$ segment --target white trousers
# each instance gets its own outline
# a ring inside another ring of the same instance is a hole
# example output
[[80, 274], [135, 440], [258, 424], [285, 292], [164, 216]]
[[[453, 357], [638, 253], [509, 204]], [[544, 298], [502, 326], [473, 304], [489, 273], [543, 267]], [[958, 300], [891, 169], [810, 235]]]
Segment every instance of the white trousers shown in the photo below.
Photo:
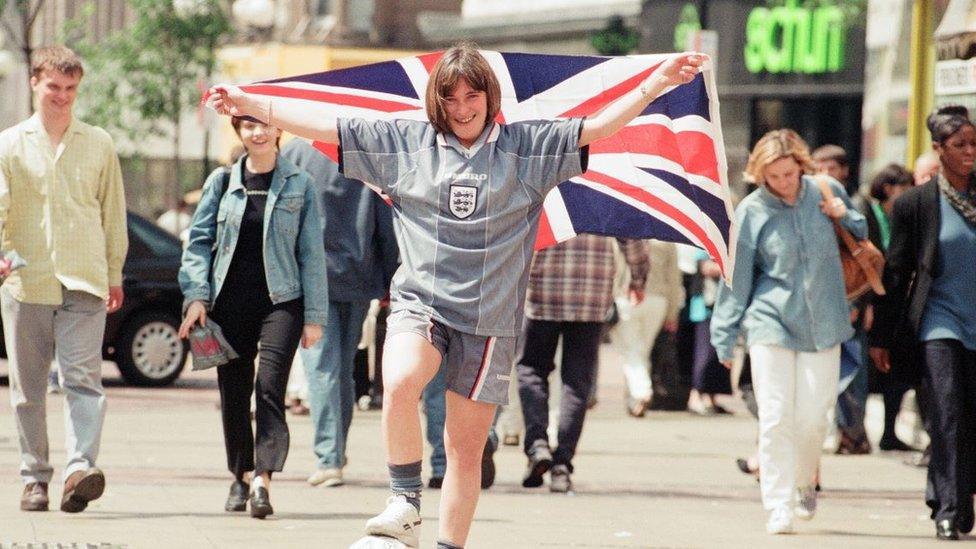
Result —
[[749, 350], [751, 356], [753, 381], [759, 409], [759, 464], [761, 475], [761, 489], [764, 508], [769, 511], [782, 506], [793, 507], [797, 488], [809, 486], [813, 481], [819, 463], [821, 448], [827, 426], [827, 412], [835, 405], [839, 371], [840, 345], [815, 353], [798, 352], [773, 345], [753, 345]]
[[614, 327], [611, 337], [612, 345], [622, 357], [622, 366], [629, 396], [636, 400], [650, 400], [652, 391], [650, 373], [650, 352], [655, 340], [663, 325], [667, 311], [667, 298], [657, 295], [647, 295], [643, 302], [635, 306], [626, 298], [615, 300], [620, 320]]

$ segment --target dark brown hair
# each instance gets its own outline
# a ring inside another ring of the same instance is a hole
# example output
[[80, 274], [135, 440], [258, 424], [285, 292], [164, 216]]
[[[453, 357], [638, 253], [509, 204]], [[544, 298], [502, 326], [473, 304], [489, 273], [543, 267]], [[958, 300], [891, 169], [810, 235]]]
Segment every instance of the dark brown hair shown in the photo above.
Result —
[[81, 58], [72, 50], [62, 45], [54, 45], [40, 48], [33, 52], [31, 58], [31, 76], [39, 78], [44, 70], [50, 70], [60, 72], [66, 75], [73, 76], [77, 75], [79, 78], [84, 75], [84, 70]]
[[426, 89], [425, 104], [429, 120], [439, 133], [452, 133], [444, 106], [447, 97], [451, 94], [459, 81], [463, 78], [474, 90], [486, 93], [487, 111], [485, 125], [492, 123], [500, 109], [501, 95], [499, 81], [487, 61], [477, 50], [475, 44], [465, 41], [457, 44], [446, 51], [434, 66]]
[[[240, 127], [243, 121], [247, 120], [252, 121], [249, 119], [245, 119], [244, 117], [232, 116], [231, 119], [231, 124], [235, 132], [239, 138], [241, 137], [240, 132]], [[277, 138], [275, 143], [276, 147], [280, 148], [280, 143], [282, 132], [279, 131], [279, 134]], [[255, 123], [262, 124], [263, 122], [255, 121]], [[269, 125], [265, 124], [270, 127], [274, 127]]]
[[888, 200], [888, 194], [885, 189], [885, 185], [896, 186], [904, 186], [909, 187], [914, 184], [914, 177], [912, 173], [899, 164], [891, 163], [886, 166], [873, 177], [870, 184], [870, 195], [874, 198], [882, 202]]

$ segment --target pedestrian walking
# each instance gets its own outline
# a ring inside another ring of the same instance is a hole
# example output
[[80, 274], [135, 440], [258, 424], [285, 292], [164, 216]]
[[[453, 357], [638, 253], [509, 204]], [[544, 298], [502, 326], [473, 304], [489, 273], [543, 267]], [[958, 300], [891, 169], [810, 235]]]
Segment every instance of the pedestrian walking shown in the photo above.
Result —
[[950, 105], [939, 108], [927, 118], [934, 150], [938, 153], [942, 168], [929, 182], [906, 191], [894, 204], [891, 216], [891, 237], [884, 276], [886, 295], [876, 301], [876, 315], [871, 335], [871, 356], [878, 368], [910, 383], [921, 377], [931, 394], [928, 406], [931, 453], [925, 498], [939, 539], [958, 539], [960, 533], [970, 533], [974, 524], [973, 495], [976, 488], [976, 331], [976, 237], [976, 180], [972, 171], [976, 162], [976, 130], [965, 107]]
[[689, 319], [695, 324], [692, 378], [692, 388], [687, 406], [690, 412], [702, 416], [712, 416], [718, 414], [730, 414], [731, 412], [716, 402], [716, 394], [730, 395], [732, 391], [729, 369], [723, 366], [710, 340], [710, 322], [721, 274], [718, 264], [710, 258], [704, 250], [697, 249], [696, 261], [698, 281], [692, 286], [698, 290], [689, 303]]
[[[560, 493], [572, 492], [573, 459], [582, 432], [591, 388], [594, 383], [598, 351], [607, 314], [613, 303], [613, 285], [616, 267], [613, 246], [620, 246], [630, 270], [629, 295], [632, 306], [639, 306], [644, 299], [644, 290], [649, 264], [645, 245], [639, 240], [618, 241], [597, 235], [581, 235], [573, 239], [536, 253], [531, 265], [523, 327], [518, 346], [516, 369], [526, 432], [523, 448], [529, 461], [521, 484], [528, 488], [542, 486], [545, 472], [550, 472], [550, 491]], [[559, 409], [559, 424], [555, 452], [551, 448], [547, 432], [549, 424], [549, 376], [555, 368], [555, 353], [561, 339], [562, 345], [560, 364], [561, 394]]]
[[[869, 240], [880, 250], [886, 251], [889, 247], [891, 238], [891, 214], [895, 202], [902, 194], [913, 186], [913, 175], [899, 164], [888, 164], [871, 179], [869, 197], [863, 201], [861, 211], [867, 222]], [[898, 438], [895, 431], [896, 422], [904, 395], [912, 387], [902, 380], [896, 379], [889, 374], [879, 372], [876, 368], [871, 368], [869, 375], [873, 376], [883, 396], [884, 412], [884, 430], [878, 446], [882, 451], [911, 451], [916, 450]], [[874, 323], [875, 313], [873, 302], [878, 297], [870, 294], [870, 303], [864, 308], [863, 323], [865, 331], [870, 331]]]
[[479, 496], [481, 457], [497, 405], [506, 403], [532, 248], [544, 197], [553, 186], [585, 171], [588, 143], [617, 132], [670, 86], [690, 82], [705, 59], [697, 54], [678, 55], [661, 64], [644, 83], [591, 118], [499, 124], [494, 119], [500, 108], [500, 85], [488, 62], [469, 43], [447, 49], [432, 69], [425, 97], [429, 121], [336, 119], [315, 104], [281, 102], [224, 85], [212, 88], [213, 106], [221, 113], [250, 115], [277, 124], [294, 134], [340, 145], [344, 175], [376, 184], [392, 201], [402, 264], [394, 279], [384, 363], [384, 431], [392, 492], [385, 511], [367, 522], [366, 534], [394, 536], [409, 546], [416, 546], [421, 523], [420, 508], [422, 441], [417, 403], [422, 391], [444, 361], [447, 370], [446, 429], [447, 468], [441, 499], [439, 548], [464, 547]]
[[615, 285], [615, 305], [619, 320], [611, 329], [610, 336], [611, 342], [621, 356], [626, 389], [626, 412], [633, 417], [643, 417], [650, 404], [652, 396], [651, 364], [651, 350], [658, 335], [662, 329], [673, 334], [677, 331], [679, 313], [684, 301], [684, 292], [681, 282], [681, 274], [677, 264], [677, 249], [674, 243], [652, 240], [644, 243], [650, 266], [644, 289], [644, 299], [639, 305], [633, 305], [626, 289], [630, 286], [629, 272], [621, 254], [617, 254], [616, 269], [618, 281]]
[[[321, 218], [309, 176], [278, 153], [279, 128], [234, 116], [231, 123], [247, 152], [229, 170], [218, 168], [208, 178], [191, 226], [179, 276], [185, 311], [179, 335], [186, 338], [194, 324], [205, 325], [208, 316], [217, 323], [239, 357], [217, 368], [228, 469], [234, 476], [224, 508], [229, 512], [245, 511], [249, 503], [251, 516], [262, 519], [274, 513], [270, 498], [271, 476], [283, 469], [290, 441], [286, 418], [285, 394], [296, 347], [310, 348], [320, 340], [327, 317], [328, 291]], [[252, 430], [250, 408], [252, 392], [255, 398], [256, 430]]]
[[812, 519], [818, 505], [814, 482], [825, 432], [827, 411], [836, 401], [839, 366], [839, 345], [853, 335], [832, 218], [859, 239], [867, 236], [864, 217], [849, 206], [850, 200], [837, 180], [828, 181], [837, 197], [827, 202], [811, 175], [814, 169], [807, 144], [792, 130], [775, 130], [764, 135], [751, 150], [745, 174], [761, 186], [739, 203], [735, 214], [740, 223], [733, 286], [721, 285], [711, 324], [712, 340], [721, 361], [731, 369], [734, 347], [741, 331], [745, 332], [758, 404], [760, 483], [764, 508], [770, 512], [766, 530], [773, 535], [793, 532], [795, 518]]
[[128, 246], [125, 203], [121, 171], [113, 143], [107, 132], [73, 117], [73, 107], [84, 72], [81, 58], [63, 45], [39, 48], [33, 53], [30, 80], [36, 111], [30, 118], [0, 133], [0, 225], [4, 229], [0, 249], [19, 253], [27, 265], [12, 272], [9, 259], [0, 260], [0, 278], [5, 277], [0, 293], [4, 335], [10, 370], [10, 386], [21, 459], [20, 473], [25, 486], [19, 507], [26, 511], [47, 511], [49, 506], [48, 486], [52, 476], [46, 427], [45, 397], [52, 357], [56, 359], [65, 400], [66, 461], [62, 476], [64, 483], [60, 510], [71, 513], [79, 512], [104, 493], [105, 474], [96, 467], [105, 413], [105, 397], [101, 380], [102, 346], [106, 315], [119, 309], [123, 304], [122, 270]]
[[[842, 343], [841, 348], [840, 374], [835, 417], [836, 428], [840, 439], [835, 453], [843, 455], [870, 454], [871, 448], [864, 423], [868, 394], [867, 350], [865, 344], [866, 332], [864, 326], [864, 317], [869, 297], [862, 297], [853, 304], [852, 322], [855, 332], [852, 338]], [[818, 173], [833, 178], [842, 184], [851, 198], [852, 205], [863, 215], [868, 199], [859, 192], [856, 182], [849, 181], [850, 170], [848, 156], [845, 150], [838, 145], [829, 144], [816, 148], [811, 155], [816, 169]]]
[[370, 301], [385, 296], [398, 263], [398, 251], [393, 231], [391, 210], [378, 195], [359, 181], [347, 179], [340, 174], [337, 165], [304, 140], [294, 139], [284, 146], [281, 154], [309, 174], [319, 209], [324, 215], [323, 239], [329, 286], [328, 316], [322, 343], [300, 351], [308, 379], [311, 415], [314, 428], [313, 449], [317, 459], [316, 468], [306, 481], [313, 486], [335, 487], [343, 484], [343, 470], [347, 461], [346, 443], [356, 402], [354, 373], [355, 359]]

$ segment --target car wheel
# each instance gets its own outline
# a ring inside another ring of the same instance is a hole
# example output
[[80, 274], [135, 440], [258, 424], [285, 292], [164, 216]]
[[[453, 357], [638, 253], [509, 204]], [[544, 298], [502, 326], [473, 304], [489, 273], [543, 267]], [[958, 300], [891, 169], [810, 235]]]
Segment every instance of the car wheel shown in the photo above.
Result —
[[152, 311], [138, 314], [126, 320], [117, 345], [117, 361], [120, 372], [128, 384], [143, 386], [164, 386], [173, 383], [181, 373], [187, 356], [187, 347], [178, 335], [179, 320], [164, 313]]

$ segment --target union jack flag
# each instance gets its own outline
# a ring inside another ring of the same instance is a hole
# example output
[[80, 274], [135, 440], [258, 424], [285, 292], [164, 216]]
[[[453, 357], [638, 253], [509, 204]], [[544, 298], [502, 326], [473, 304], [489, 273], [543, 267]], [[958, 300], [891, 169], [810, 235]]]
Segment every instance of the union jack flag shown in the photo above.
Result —
[[[727, 281], [731, 279], [736, 235], [713, 71], [707, 68], [690, 83], [669, 89], [616, 135], [590, 144], [588, 171], [560, 185], [546, 197], [535, 248], [540, 249], [583, 233], [632, 238], [649, 238], [688, 244], [704, 249], [719, 265]], [[593, 115], [609, 103], [639, 86], [668, 55], [646, 55], [615, 57], [549, 55], [482, 51], [498, 78], [501, 86], [501, 109], [497, 122], [578, 117]], [[338, 70], [266, 81], [241, 87], [248, 92], [299, 101], [314, 101], [333, 106], [336, 117], [391, 118], [425, 120], [424, 97], [429, 74], [442, 52]], [[337, 146], [324, 143], [314, 143], [320, 151], [337, 161]]]

